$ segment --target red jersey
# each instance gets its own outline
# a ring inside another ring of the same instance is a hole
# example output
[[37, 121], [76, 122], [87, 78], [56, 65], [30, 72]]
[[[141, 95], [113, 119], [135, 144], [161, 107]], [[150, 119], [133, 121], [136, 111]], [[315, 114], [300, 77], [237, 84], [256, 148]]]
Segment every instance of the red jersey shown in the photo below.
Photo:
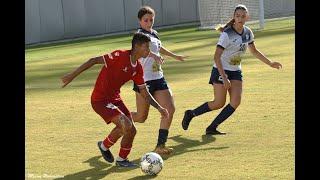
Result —
[[115, 101], [120, 99], [120, 87], [130, 80], [133, 80], [135, 84], [140, 85], [144, 84], [143, 74], [143, 70], [141, 64], [137, 60], [135, 65], [130, 62], [130, 56], [131, 50], [117, 50], [109, 54], [103, 55], [105, 63], [100, 72], [96, 81], [94, 89], [91, 96], [92, 101], [102, 101], [100, 100]]

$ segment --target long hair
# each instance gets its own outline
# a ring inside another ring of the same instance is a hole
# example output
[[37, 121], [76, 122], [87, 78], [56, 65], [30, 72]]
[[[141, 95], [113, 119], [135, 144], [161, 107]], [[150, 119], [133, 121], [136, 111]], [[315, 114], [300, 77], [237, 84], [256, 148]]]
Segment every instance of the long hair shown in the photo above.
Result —
[[[227, 27], [231, 26], [235, 23], [235, 19], [233, 17], [232, 19], [228, 21], [225, 25], [221, 25], [219, 24], [215, 29], [218, 31], [223, 32]], [[235, 15], [236, 10], [241, 9], [247, 12], [248, 14], [248, 10], [246, 6], [242, 4], [238, 4], [235, 9], [234, 12]]]

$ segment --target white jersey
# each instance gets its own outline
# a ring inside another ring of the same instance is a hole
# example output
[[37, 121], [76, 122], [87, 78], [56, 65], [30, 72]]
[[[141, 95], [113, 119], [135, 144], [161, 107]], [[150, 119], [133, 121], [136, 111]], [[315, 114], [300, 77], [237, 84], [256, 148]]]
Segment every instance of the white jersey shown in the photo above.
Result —
[[[152, 57], [149, 57], [145, 58], [140, 58], [139, 60], [143, 68], [144, 74], [144, 81], [148, 81], [152, 80], [161, 79], [163, 76], [163, 71], [160, 64], [158, 64]], [[155, 54], [160, 56], [161, 42], [159, 37], [157, 31], [153, 30], [150, 32], [147, 31], [143, 29], [139, 28], [137, 32], [143, 33], [144, 34], [150, 37], [151, 41], [150, 44], [150, 48], [151, 52], [155, 53]]]
[[[241, 62], [243, 54], [245, 53], [249, 43], [250, 44], [253, 43], [254, 39], [254, 35], [249, 27], [245, 26], [244, 27], [242, 34], [240, 34], [231, 26], [229, 27], [228, 27], [221, 33], [217, 46], [222, 47], [224, 50], [221, 56], [221, 60], [223, 69], [226, 70], [234, 71], [241, 70]], [[216, 67], [216, 64], [214, 64], [214, 67]]]

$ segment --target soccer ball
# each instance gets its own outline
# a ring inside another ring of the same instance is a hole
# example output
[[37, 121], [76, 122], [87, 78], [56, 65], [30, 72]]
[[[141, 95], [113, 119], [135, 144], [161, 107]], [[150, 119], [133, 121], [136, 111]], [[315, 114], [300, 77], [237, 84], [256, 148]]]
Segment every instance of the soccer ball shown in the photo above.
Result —
[[144, 154], [141, 159], [140, 162], [142, 172], [149, 175], [155, 175], [159, 173], [162, 170], [164, 162], [163, 161], [163, 160], [159, 154], [153, 152], [149, 152], [149, 153]]

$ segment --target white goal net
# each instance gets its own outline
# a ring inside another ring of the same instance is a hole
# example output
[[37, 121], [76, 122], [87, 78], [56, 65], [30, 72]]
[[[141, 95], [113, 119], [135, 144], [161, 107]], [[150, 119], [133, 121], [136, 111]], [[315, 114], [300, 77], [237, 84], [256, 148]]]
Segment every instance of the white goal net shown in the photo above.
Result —
[[244, 4], [248, 9], [250, 16], [250, 22], [259, 22], [261, 28], [263, 28], [264, 22], [266, 19], [293, 16], [295, 15], [295, 0], [198, 0], [199, 15], [200, 21], [200, 29], [212, 29], [219, 24], [224, 24], [229, 21], [232, 17], [234, 12], [235, 7], [239, 4]]

